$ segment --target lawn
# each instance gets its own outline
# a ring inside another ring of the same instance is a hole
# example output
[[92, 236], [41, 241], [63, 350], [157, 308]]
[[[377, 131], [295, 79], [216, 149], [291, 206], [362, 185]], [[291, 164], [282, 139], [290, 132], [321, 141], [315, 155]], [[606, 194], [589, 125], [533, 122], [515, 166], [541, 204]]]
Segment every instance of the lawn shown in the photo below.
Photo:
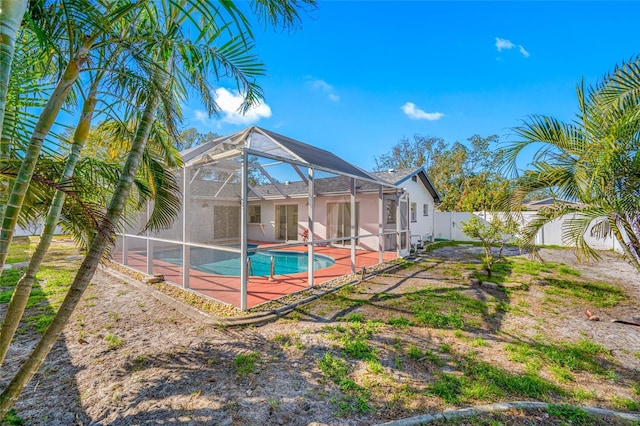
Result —
[[[362, 282], [346, 286], [298, 308], [284, 318], [260, 327], [229, 329], [201, 325], [126, 282], [98, 273], [66, 330], [63, 339], [37, 379], [19, 401], [14, 416], [33, 424], [64, 423], [70, 414], [86, 423], [123, 424], [167, 421], [240, 424], [371, 424], [451, 409], [508, 401], [541, 401], [551, 404], [546, 413], [516, 409], [450, 424], [614, 424], [612, 419], [595, 418], [577, 405], [636, 412], [640, 409], [640, 336], [636, 327], [610, 322], [614, 319], [635, 320], [640, 283], [634, 271], [615, 254], [603, 252], [604, 260], [596, 265], [579, 265], [567, 250], [545, 250], [542, 257], [552, 261], [540, 263], [515, 255], [498, 264], [491, 284], [473, 284], [472, 277], [484, 282], [478, 246], [468, 244], [440, 245], [436, 249]], [[17, 343], [27, 346], [37, 338], [55, 312], [78, 264], [77, 251], [68, 241], [57, 240], [40, 274]], [[5, 308], [20, 273], [10, 269], [2, 275], [0, 309]], [[35, 242], [24, 238], [12, 247], [13, 262], [26, 260]], [[585, 309], [600, 317], [602, 321], [588, 321]], [[61, 410], [60, 400], [67, 401], [72, 409]], [[618, 420], [616, 424], [634, 424]]]

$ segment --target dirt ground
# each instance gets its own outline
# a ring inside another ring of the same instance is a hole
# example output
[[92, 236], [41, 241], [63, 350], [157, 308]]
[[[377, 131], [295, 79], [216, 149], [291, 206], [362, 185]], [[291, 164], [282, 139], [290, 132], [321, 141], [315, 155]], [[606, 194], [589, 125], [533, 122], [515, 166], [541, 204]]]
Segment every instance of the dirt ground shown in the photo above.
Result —
[[[17, 414], [31, 425], [131, 425], [136, 424], [277, 425], [367, 425], [455, 407], [436, 398], [424, 399], [419, 406], [376, 403], [377, 395], [371, 399], [377, 408], [367, 413], [336, 416], [341, 393], [334, 383], [323, 375], [318, 363], [325, 353], [336, 350], [336, 344], [323, 330], [340, 322], [352, 309], [307, 308], [291, 316], [259, 327], [217, 328], [196, 323], [143, 291], [100, 270], [59, 342], [16, 406]], [[504, 315], [496, 328], [478, 331], [492, 345], [476, 348], [480, 355], [511, 368], [517, 368], [491, 351], [514, 336], [533, 336], [541, 330], [558, 340], [575, 340], [585, 337], [609, 349], [620, 380], [605, 380], [595, 383], [585, 375], [576, 374], [575, 386], [594, 387], [593, 397], [586, 404], [609, 407], [611, 394], [638, 399], [629, 389], [640, 368], [640, 327], [610, 322], [615, 319], [639, 322], [640, 280], [637, 273], [615, 253], [604, 253], [601, 262], [579, 266], [570, 250], [545, 250], [541, 256], [546, 260], [574, 266], [586, 277], [619, 285], [627, 292], [628, 299], [614, 307], [601, 308], [559, 304], [552, 313], [534, 302], [541, 288], [533, 284], [529, 291], [531, 309], [528, 315]], [[449, 285], [447, 277], [440, 274], [435, 270], [407, 268], [361, 284], [363, 298], [381, 291], [396, 292], [423, 283]], [[0, 374], [0, 386], [4, 386], [26, 352], [35, 342], [35, 336], [20, 336], [8, 356], [8, 365]], [[478, 258], [478, 247], [440, 248], [427, 256], [436, 263]], [[413, 329], [404, 338], [414, 341], [446, 342], [460, 346], [460, 340], [443, 330]], [[392, 377], [398, 382], [411, 383], [419, 375], [408, 362], [405, 369]], [[240, 371], [238, 356], [256, 354], [255, 367], [247, 372]], [[380, 357], [385, 358], [384, 340], [392, 341], [397, 331], [384, 329], [379, 335]], [[584, 313], [585, 308], [600, 317], [602, 321], [588, 321]]]

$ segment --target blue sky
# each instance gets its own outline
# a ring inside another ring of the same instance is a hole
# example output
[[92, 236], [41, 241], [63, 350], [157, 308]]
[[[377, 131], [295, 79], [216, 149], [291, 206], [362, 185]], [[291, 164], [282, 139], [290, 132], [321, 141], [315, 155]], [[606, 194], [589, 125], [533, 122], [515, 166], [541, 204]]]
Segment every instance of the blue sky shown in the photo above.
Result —
[[207, 118], [197, 104], [190, 104], [185, 110], [186, 126], [224, 135], [254, 124], [330, 151], [368, 171], [375, 166], [374, 157], [385, 153], [402, 138], [417, 134], [441, 137], [448, 142], [464, 142], [472, 135], [499, 135], [501, 141], [509, 142], [511, 130], [530, 114], [544, 114], [570, 121], [577, 110], [575, 88], [582, 77], [588, 85], [594, 83], [617, 64], [640, 53], [640, 38], [637, 22], [640, 11], [639, 2], [522, 2], [320, 1], [318, 9], [304, 16], [301, 28], [293, 32], [256, 29], [257, 52], [266, 65], [268, 75], [258, 81], [265, 93], [264, 103], [242, 118], [235, 114], [234, 93], [231, 86], [218, 88], [218, 103], [225, 111], [218, 117]]

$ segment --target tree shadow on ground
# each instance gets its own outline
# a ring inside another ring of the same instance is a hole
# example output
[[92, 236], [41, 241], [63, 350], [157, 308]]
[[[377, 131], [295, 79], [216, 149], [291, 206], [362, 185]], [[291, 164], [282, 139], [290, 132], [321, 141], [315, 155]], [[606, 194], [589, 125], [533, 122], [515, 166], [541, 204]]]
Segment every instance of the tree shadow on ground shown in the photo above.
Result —
[[322, 376], [304, 363], [315, 363], [328, 347], [306, 347], [293, 356], [277, 341], [271, 341], [249, 330], [223, 330], [216, 342], [201, 342], [194, 346], [182, 348], [178, 347], [159, 353], [139, 354], [113, 372], [114, 383], [122, 383], [112, 405], [93, 420], [98, 424], [125, 425], [149, 423], [176, 424], [308, 424], [295, 419], [309, 419], [316, 413], [318, 419], [331, 419], [333, 413], [326, 408], [331, 405], [323, 394], [312, 390], [321, 388]]
[[[16, 417], [23, 419], [28, 425], [45, 425], [58, 424], [62, 425], [87, 424], [91, 421], [82, 406], [76, 378], [79, 369], [74, 366], [70, 357], [67, 337], [63, 334], [55, 344], [38, 371], [22, 392], [14, 406]], [[42, 336], [36, 329], [41, 325], [33, 319], [47, 319], [54, 315], [55, 311], [41, 294], [40, 285], [35, 282], [29, 305], [21, 322], [0, 372], [0, 391], [6, 387]], [[0, 289], [2, 294], [10, 294], [22, 273], [22, 269], [12, 269], [10, 273], [3, 273], [3, 285]], [[1, 315], [3, 319], [10, 299], [6, 298], [0, 305]], [[62, 400], [64, 409], [60, 410]]]

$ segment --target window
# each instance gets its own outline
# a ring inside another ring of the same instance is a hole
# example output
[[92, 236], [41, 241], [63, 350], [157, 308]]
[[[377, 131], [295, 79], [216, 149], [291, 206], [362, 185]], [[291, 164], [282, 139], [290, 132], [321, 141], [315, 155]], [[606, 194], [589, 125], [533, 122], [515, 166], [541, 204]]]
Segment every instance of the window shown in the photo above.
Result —
[[396, 222], [396, 200], [394, 199], [389, 199], [387, 200], [386, 201], [386, 224], [395, 224]]
[[259, 205], [249, 205], [248, 208], [248, 223], [254, 223], [252, 224], [261, 223], [261, 206]]
[[214, 210], [213, 224], [214, 228], [214, 236], [215, 240], [229, 240], [238, 239], [240, 236], [240, 215], [241, 211], [239, 206], [215, 205]]
[[415, 174], [413, 177], [412, 175], [412, 180], [413, 182], [417, 182], [417, 177]]
[[[350, 237], [351, 235], [351, 205], [348, 201], [343, 203], [327, 203], [327, 226], [328, 238], [335, 239], [333, 238]], [[352, 236], [357, 236], [359, 228], [359, 203], [356, 203], [355, 226], [355, 234]], [[337, 242], [343, 244], [349, 244], [350, 240], [344, 240]]]
[[410, 218], [411, 222], [417, 222], [417, 203], [411, 203], [410, 206]]
[[423, 204], [423, 216], [429, 216], [429, 205], [427, 204]]

